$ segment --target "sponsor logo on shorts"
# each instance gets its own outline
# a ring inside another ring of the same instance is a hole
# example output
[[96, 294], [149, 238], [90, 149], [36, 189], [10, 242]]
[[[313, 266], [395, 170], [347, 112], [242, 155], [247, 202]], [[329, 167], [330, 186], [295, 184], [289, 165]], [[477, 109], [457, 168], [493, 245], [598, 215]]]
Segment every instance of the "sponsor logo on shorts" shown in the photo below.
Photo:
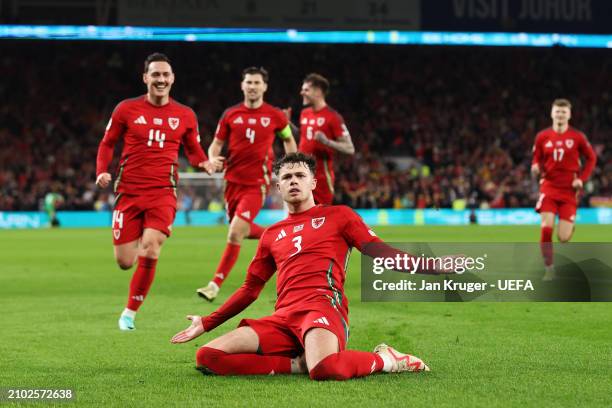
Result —
[[118, 240], [120, 237], [121, 231], [118, 229], [113, 229], [113, 235], [116, 240]]

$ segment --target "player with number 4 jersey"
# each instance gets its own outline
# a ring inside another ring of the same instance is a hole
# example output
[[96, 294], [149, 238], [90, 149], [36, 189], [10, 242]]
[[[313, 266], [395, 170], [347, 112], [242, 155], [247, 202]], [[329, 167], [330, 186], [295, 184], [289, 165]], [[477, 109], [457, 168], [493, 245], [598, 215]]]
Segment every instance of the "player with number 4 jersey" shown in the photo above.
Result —
[[112, 223], [115, 257], [121, 269], [129, 269], [137, 260], [138, 266], [131, 280], [127, 305], [119, 320], [119, 329], [133, 331], [136, 312], [144, 300], [152, 283], [161, 246], [170, 234], [176, 211], [176, 187], [178, 180], [178, 154], [181, 143], [192, 166], [203, 169], [211, 174], [215, 169], [200, 146], [197, 118], [191, 109], [171, 99], [169, 94], [174, 81], [174, 74], [168, 58], [164, 54], [154, 53], [145, 60], [143, 79], [148, 91], [146, 95], [122, 101], [113, 112], [98, 150], [96, 184], [103, 189], [111, 183], [111, 176], [107, 170], [112, 159], [115, 145], [122, 138], [124, 144], [114, 187], [116, 195]]
[[[556, 215], [559, 219], [557, 235], [560, 242], [566, 242], [570, 240], [574, 231], [574, 226], [578, 203], [578, 197], [596, 164], [596, 156], [585, 134], [568, 125], [571, 117], [571, 103], [565, 99], [557, 99], [552, 103], [551, 116], [554, 125], [537, 133], [533, 149], [532, 174], [540, 177], [540, 194], [536, 206], [536, 211], [540, 213], [542, 221], [541, 226], [541, 247], [545, 265], [545, 271], [544, 280], [551, 280], [554, 276], [552, 242], [552, 237]], [[585, 159], [583, 164], [581, 158]]]
[[[264, 102], [263, 98], [268, 86], [268, 73], [264, 68], [250, 67], [243, 70], [241, 86], [244, 97], [243, 102], [227, 109], [223, 114], [218, 124], [214, 139], [209, 149], [210, 160], [218, 166], [226, 163], [224, 192], [227, 216], [230, 223], [226, 247], [212, 279], [207, 285], [197, 290], [198, 295], [211, 302], [218, 294], [221, 286], [230, 273], [238, 257], [242, 242], [246, 238], [258, 240], [263, 231], [262, 227], [253, 222], [263, 205], [270, 183], [273, 154], [272, 146], [277, 136], [283, 141], [285, 153], [296, 152], [296, 144], [286, 117], [281, 110]], [[222, 149], [227, 142], [227, 161], [221, 154]]]

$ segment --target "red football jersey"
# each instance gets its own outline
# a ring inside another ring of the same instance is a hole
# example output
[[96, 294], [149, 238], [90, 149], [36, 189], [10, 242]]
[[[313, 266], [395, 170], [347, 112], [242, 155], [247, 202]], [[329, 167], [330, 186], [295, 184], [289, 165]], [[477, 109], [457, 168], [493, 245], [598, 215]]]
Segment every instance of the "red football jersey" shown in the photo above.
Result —
[[100, 144], [98, 152], [96, 175], [106, 172], [112, 158], [114, 145], [123, 136], [124, 144], [114, 187], [115, 192], [130, 194], [154, 193], [158, 189], [176, 188], [178, 180], [178, 155], [181, 142], [185, 147], [185, 152], [191, 164], [195, 166], [208, 159], [200, 146], [200, 140], [196, 116], [192, 109], [171, 99], [166, 105], [160, 106], [153, 105], [147, 100], [146, 95], [122, 101], [117, 105], [108, 123], [104, 137]]
[[[533, 150], [533, 159], [532, 164], [538, 164], [542, 175], [540, 182], [541, 186], [541, 192], [548, 193], [555, 191], [564, 191], [573, 194], [572, 182], [575, 178], [579, 178], [584, 182], [588, 179], [596, 163], [596, 156], [585, 135], [576, 129], [570, 127], [563, 133], [557, 133], [551, 128], [544, 129], [537, 134]], [[581, 155], [585, 157], [585, 162], [581, 170]]]
[[300, 132], [299, 151], [312, 155], [316, 158], [316, 177], [320, 183], [325, 182], [331, 183], [330, 190], [333, 190], [333, 183], [335, 179], [333, 168], [333, 157], [335, 150], [316, 141], [313, 137], [317, 131], [322, 131], [329, 140], [336, 140], [342, 136], [349, 134], [348, 130], [341, 115], [334, 110], [330, 106], [326, 106], [317, 112], [310, 107], [303, 109], [300, 116]]
[[[373, 242], [382, 242], [365, 224], [353, 210], [346, 206], [328, 206], [318, 205], [304, 212], [289, 215], [286, 219], [267, 228], [260, 239], [256, 254], [249, 266], [245, 283], [216, 311], [202, 320], [205, 330], [209, 331], [241, 311], [256, 299], [266, 282], [278, 270], [276, 311], [283, 308], [301, 309], [307, 301], [326, 297], [337, 309], [348, 323], [348, 302], [344, 293], [344, 284], [351, 247], [355, 247], [362, 252], [365, 244]], [[392, 249], [390, 253], [395, 254], [396, 250]]]
[[239, 184], [252, 185], [270, 184], [271, 167], [274, 157], [272, 147], [276, 133], [284, 129], [288, 124], [288, 120], [281, 110], [264, 102], [259, 108], [251, 109], [241, 103], [227, 109], [223, 114], [216, 129], [215, 138], [225, 141], [229, 138], [227, 165], [225, 173], [226, 180]]

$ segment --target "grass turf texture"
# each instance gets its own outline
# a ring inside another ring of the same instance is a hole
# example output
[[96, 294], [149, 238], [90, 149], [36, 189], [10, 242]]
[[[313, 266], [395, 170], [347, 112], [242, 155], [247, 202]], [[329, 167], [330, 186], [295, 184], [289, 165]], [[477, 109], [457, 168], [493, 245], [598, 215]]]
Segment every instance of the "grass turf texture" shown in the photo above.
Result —
[[[345, 289], [350, 302], [351, 332], [350, 349], [370, 350], [382, 341], [423, 358], [433, 370], [429, 373], [373, 376], [345, 382], [312, 382], [305, 376], [235, 377], [204, 376], [193, 368], [196, 347], [234, 328], [241, 317], [261, 317], [273, 311], [274, 284], [271, 280], [259, 299], [246, 312], [191, 343], [171, 346], [169, 337], [186, 326], [186, 313], [209, 314], [242, 283], [247, 263], [254, 253], [256, 242], [245, 242], [237, 265], [215, 304], [205, 303], [195, 295], [195, 289], [207, 282], [224, 246], [225, 228], [178, 228], [163, 248], [154, 285], [136, 320], [137, 331], [127, 333], [117, 330], [117, 319], [125, 303], [131, 271], [120, 271], [114, 263], [109, 229], [0, 231], [0, 309], [2, 318], [0, 348], [0, 387], [74, 388], [78, 405], [131, 406], [352, 406], [499, 407], [503, 406], [542, 407], [611, 406], [612, 338], [612, 303], [359, 303], [359, 255], [353, 254]], [[438, 241], [533, 242], [540, 236], [538, 227], [468, 227], [378, 227], [378, 235], [389, 241], [417, 242]], [[611, 241], [612, 226], [578, 226], [574, 241]]]

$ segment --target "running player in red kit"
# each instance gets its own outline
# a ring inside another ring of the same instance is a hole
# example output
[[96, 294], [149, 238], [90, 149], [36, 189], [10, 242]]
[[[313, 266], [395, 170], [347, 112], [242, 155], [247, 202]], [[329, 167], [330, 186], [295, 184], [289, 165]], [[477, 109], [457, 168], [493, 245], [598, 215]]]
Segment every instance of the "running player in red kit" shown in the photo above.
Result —
[[300, 93], [305, 107], [302, 111], [300, 117], [300, 130], [299, 151], [312, 155], [316, 158], [316, 167], [317, 171], [316, 178], [318, 182], [313, 194], [316, 204], [333, 204], [335, 178], [333, 166], [333, 158], [336, 151], [342, 153], [352, 155], [355, 151], [350, 134], [341, 116], [325, 102], [330, 88], [329, 81], [321, 75], [314, 73], [305, 76]]
[[285, 153], [295, 152], [297, 148], [286, 117], [281, 110], [264, 102], [269, 76], [265, 68], [249, 67], [242, 72], [241, 88], [244, 95], [243, 102], [227, 109], [223, 114], [219, 122], [214, 139], [208, 151], [211, 162], [218, 166], [222, 166], [224, 158], [220, 154], [224, 144], [228, 143], [228, 156], [225, 174], [225, 197], [227, 216], [230, 223], [226, 247], [212, 279], [205, 287], [197, 289], [198, 295], [209, 301], [215, 300], [224, 281], [230, 273], [239, 255], [242, 242], [245, 238], [259, 239], [263, 231], [262, 227], [253, 222], [263, 205], [270, 184], [271, 166], [273, 158], [272, 146], [276, 136], [282, 139]]
[[[540, 194], [535, 209], [541, 216], [541, 247], [545, 265], [544, 281], [554, 279], [552, 238], [556, 214], [559, 218], [557, 234], [559, 242], [568, 242], [571, 238], [573, 233], [579, 195], [584, 183], [588, 180], [596, 164], [596, 156], [585, 135], [580, 131], [569, 126], [569, 121], [571, 117], [571, 103], [565, 99], [556, 99], [552, 105], [551, 115], [553, 126], [543, 130], [537, 134], [533, 150], [533, 158], [531, 171], [534, 176], [540, 176]], [[586, 160], [581, 167], [581, 155]]]
[[107, 168], [112, 160], [115, 143], [122, 137], [124, 145], [114, 186], [116, 195], [112, 221], [115, 258], [121, 269], [129, 269], [136, 261], [138, 266], [131, 279], [127, 305], [119, 319], [119, 329], [124, 330], [134, 330], [135, 315], [147, 294], [154, 278], [156, 265], [162, 244], [170, 234], [176, 211], [176, 187], [178, 179], [178, 155], [180, 144], [184, 145], [186, 154], [192, 166], [201, 168], [211, 174], [215, 167], [209, 162], [199, 143], [198, 123], [194, 112], [189, 108], [171, 99], [169, 94], [175, 79], [169, 59], [164, 54], [156, 53], [147, 57], [144, 66], [143, 80], [147, 87], [147, 94], [120, 102], [113, 112], [98, 150], [97, 158], [96, 183], [101, 188], [107, 187], [112, 180]]
[[277, 301], [273, 315], [257, 319], [243, 319], [238, 328], [209, 342], [197, 351], [197, 365], [200, 370], [221, 375], [283, 374], [309, 372], [310, 378], [318, 380], [331, 379], [341, 380], [369, 375], [376, 372], [423, 371], [429, 368], [418, 358], [398, 351], [384, 344], [377, 346], [373, 352], [346, 350], [349, 332], [347, 300], [343, 290], [348, 259], [352, 246], [368, 253], [369, 243], [381, 243], [393, 253], [399, 253], [382, 242], [350, 207], [315, 205], [312, 193], [316, 186], [314, 158], [300, 152], [287, 155], [275, 163], [274, 170], [278, 177], [277, 187], [289, 209], [288, 217], [266, 229], [260, 240], [257, 252], [249, 267], [244, 284], [216, 311], [206, 317], [188, 316], [191, 326], [175, 335], [171, 341], [175, 343], [183, 343], [213, 329], [245, 309], [258, 297], [265, 284], [277, 270]]

